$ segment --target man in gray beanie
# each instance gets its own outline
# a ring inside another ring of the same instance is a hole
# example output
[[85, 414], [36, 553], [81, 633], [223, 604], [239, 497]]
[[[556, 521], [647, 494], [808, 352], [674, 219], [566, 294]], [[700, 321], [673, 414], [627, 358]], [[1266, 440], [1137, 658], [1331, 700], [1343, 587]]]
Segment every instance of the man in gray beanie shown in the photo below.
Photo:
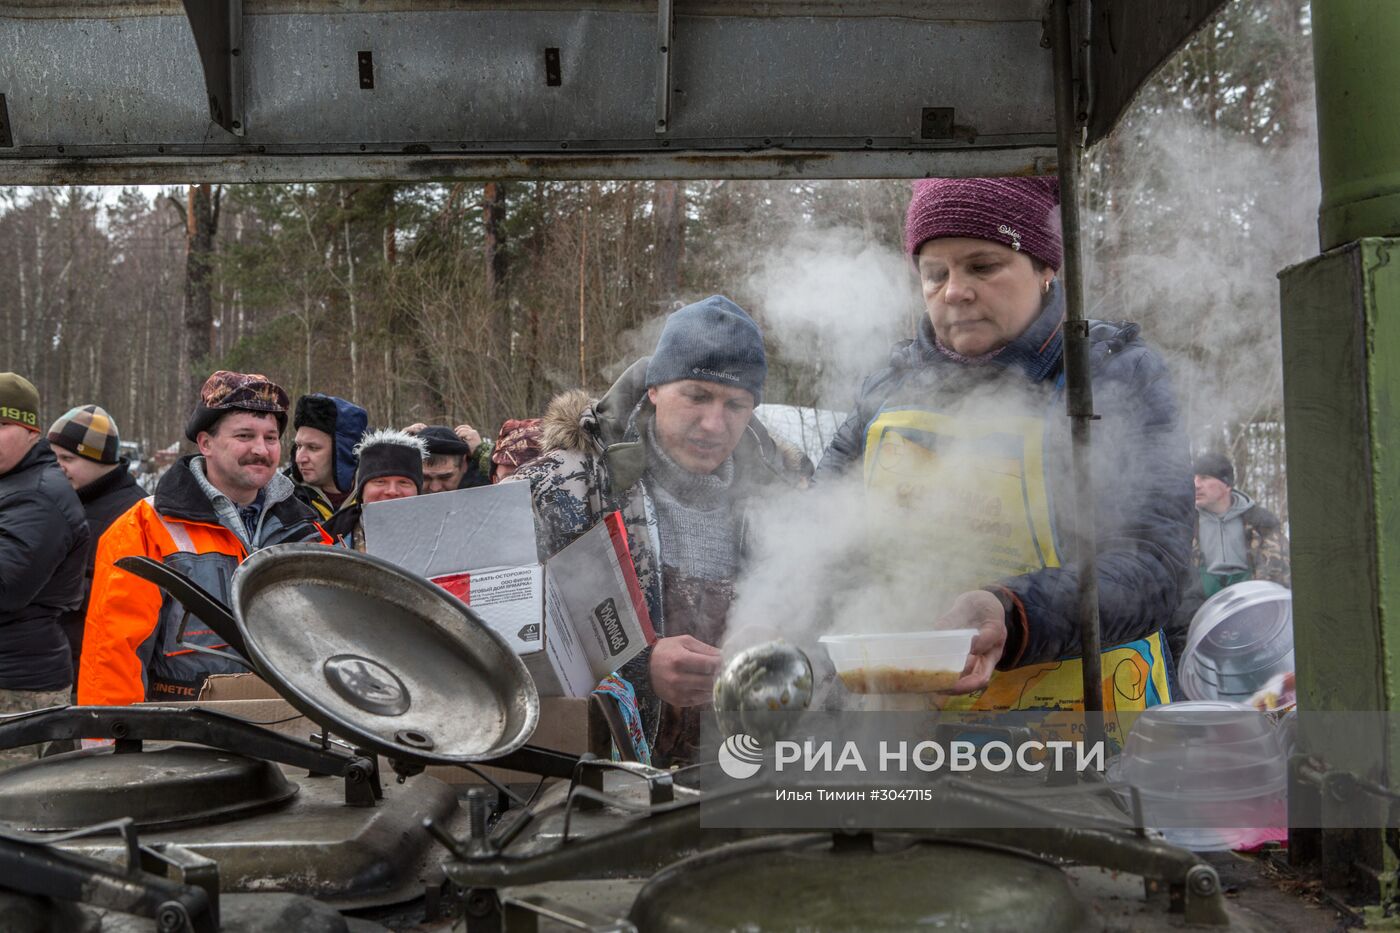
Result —
[[599, 691], [615, 699], [629, 728], [622, 752], [663, 767], [691, 760], [719, 664], [726, 617], [744, 551], [742, 535], [746, 505], [756, 497], [799, 486], [811, 470], [802, 453], [778, 446], [753, 413], [762, 396], [767, 369], [762, 334], [746, 312], [726, 297], [713, 296], [670, 314], [653, 355], [635, 362], [601, 399], [595, 400], [579, 389], [551, 401], [543, 420], [543, 454], [506, 481], [530, 481], [543, 559], [548, 558], [614, 511], [621, 511], [636, 572], [658, 641], [600, 686]]

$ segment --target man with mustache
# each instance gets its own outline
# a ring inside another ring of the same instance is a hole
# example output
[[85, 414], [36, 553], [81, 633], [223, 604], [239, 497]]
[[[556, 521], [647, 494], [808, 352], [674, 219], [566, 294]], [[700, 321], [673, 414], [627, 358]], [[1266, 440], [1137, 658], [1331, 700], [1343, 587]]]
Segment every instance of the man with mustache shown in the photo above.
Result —
[[312, 509], [294, 497], [294, 482], [278, 471], [281, 435], [287, 421], [288, 395], [263, 375], [218, 371], [207, 379], [185, 431], [200, 453], [179, 459], [162, 477], [154, 495], [140, 501], [111, 525], [98, 545], [78, 681], [78, 703], [85, 705], [125, 705], [146, 700], [194, 700], [208, 674], [244, 672], [243, 665], [189, 649], [185, 644], [227, 648], [206, 624], [191, 616], [181, 644], [179, 633], [184, 610], [154, 585], [116, 567], [117, 559], [132, 555], [151, 557], [185, 574], [218, 599], [230, 603], [232, 572], [253, 550], [293, 541], [332, 541], [315, 521]]
[[762, 333], [746, 311], [718, 294], [670, 314], [653, 355], [635, 362], [601, 399], [595, 401], [579, 389], [554, 399], [543, 418], [543, 453], [504, 481], [530, 481], [543, 559], [551, 556], [612, 512], [621, 511], [632, 560], [658, 641], [599, 687], [619, 702], [637, 757], [662, 767], [692, 761], [704, 708], [710, 701], [735, 580], [743, 561], [745, 516], [750, 502], [801, 485], [811, 469], [802, 453], [778, 445], [753, 413], [763, 391], [767, 367]]

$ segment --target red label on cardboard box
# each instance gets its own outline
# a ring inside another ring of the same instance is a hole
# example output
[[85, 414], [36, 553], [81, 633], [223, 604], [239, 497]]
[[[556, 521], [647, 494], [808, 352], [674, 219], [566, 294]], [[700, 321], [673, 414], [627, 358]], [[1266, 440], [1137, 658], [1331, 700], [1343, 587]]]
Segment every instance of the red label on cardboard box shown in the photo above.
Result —
[[463, 602], [470, 605], [470, 573], [456, 573], [443, 575], [431, 578], [431, 582], [436, 584]]
[[604, 520], [635, 611], [642, 628], [647, 645], [652, 645], [656, 640], [656, 635], [649, 614], [649, 609], [639, 584], [631, 557], [627, 531], [620, 511], [614, 511], [606, 516]]

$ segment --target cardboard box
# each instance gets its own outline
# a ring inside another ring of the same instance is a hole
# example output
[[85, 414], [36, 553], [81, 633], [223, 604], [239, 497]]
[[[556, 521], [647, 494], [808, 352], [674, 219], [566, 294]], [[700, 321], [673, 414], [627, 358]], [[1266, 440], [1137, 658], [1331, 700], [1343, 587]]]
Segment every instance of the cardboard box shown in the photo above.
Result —
[[[183, 708], [204, 708], [245, 719], [278, 733], [304, 740], [321, 731], [320, 726], [298, 712], [262, 679], [251, 673], [210, 675], [196, 700], [147, 704]], [[542, 697], [539, 723], [528, 744], [576, 755], [591, 752], [604, 756], [608, 753], [610, 738], [605, 723], [592, 717], [588, 698]], [[425, 772], [450, 785], [473, 785], [486, 783], [479, 776], [463, 768], [450, 766], [432, 766]], [[538, 775], [487, 766], [478, 766], [490, 777], [501, 783], [523, 783], [539, 781]], [[394, 780], [394, 774], [387, 760], [380, 759], [382, 780]]]
[[366, 551], [434, 581], [467, 603], [522, 656], [542, 696], [586, 697], [599, 681], [637, 655], [656, 638], [635, 573], [621, 516], [615, 513], [541, 564], [529, 486], [521, 482], [367, 504], [363, 514]]
[[251, 700], [282, 700], [281, 695], [261, 678], [252, 673], [238, 673], [234, 674], [212, 674], [207, 677], [196, 699], [202, 705], [212, 702]]

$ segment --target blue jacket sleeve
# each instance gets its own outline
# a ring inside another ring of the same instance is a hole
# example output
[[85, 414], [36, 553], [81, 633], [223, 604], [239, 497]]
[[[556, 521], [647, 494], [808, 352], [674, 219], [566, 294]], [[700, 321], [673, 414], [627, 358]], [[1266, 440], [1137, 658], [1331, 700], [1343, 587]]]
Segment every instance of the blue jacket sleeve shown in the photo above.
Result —
[[851, 412], [836, 432], [818, 464], [814, 477], [816, 481], [831, 481], [845, 474], [854, 467], [858, 468], [863, 458], [867, 429], [889, 392], [889, 386], [893, 380], [893, 370], [887, 369], [877, 372], [866, 379], [859, 390]]
[[[1091, 456], [1097, 536], [1096, 546], [1102, 646], [1106, 648], [1140, 639], [1167, 626], [1180, 600], [1180, 582], [1188, 564], [1194, 511], [1187, 442], [1178, 425], [1178, 407], [1165, 363], [1142, 343], [1134, 343], [1117, 355], [1109, 355], [1095, 374], [1095, 404], [1103, 420], [1094, 423]], [[1073, 567], [1051, 568], [1000, 581], [1020, 598], [1028, 623], [1023, 645], [1009, 644], [1001, 666], [1006, 668], [1081, 655], [1077, 611], [1078, 576]], [[1061, 558], [1070, 565], [1075, 549], [1071, 541]]]

